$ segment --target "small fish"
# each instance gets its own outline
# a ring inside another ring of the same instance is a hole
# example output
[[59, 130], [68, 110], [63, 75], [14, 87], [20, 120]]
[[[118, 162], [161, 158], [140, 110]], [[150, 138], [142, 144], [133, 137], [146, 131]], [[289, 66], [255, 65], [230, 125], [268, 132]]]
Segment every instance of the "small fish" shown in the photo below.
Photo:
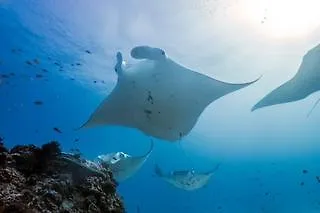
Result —
[[75, 79], [74, 78], [70, 78], [70, 80], [74, 81]]
[[79, 140], [79, 138], [77, 138], [73, 141], [76, 142], [80, 141]]
[[84, 51], [89, 54], [91, 54], [91, 51], [89, 50]]
[[81, 63], [76, 63], [77, 66], [81, 66]]
[[305, 169], [301, 172], [303, 172], [303, 174], [307, 174], [308, 172], [309, 171]]
[[34, 59], [33, 62], [36, 64], [40, 64], [40, 61], [38, 59]]
[[54, 126], [53, 130], [59, 133], [63, 133], [62, 132], [59, 128], [55, 127]]
[[27, 63], [25, 64], [32, 66], [32, 63], [28, 60], [24, 62]]
[[37, 100], [33, 102], [35, 103], [33, 104], [38, 105], [43, 105], [43, 102], [39, 100]]
[[41, 70], [44, 72], [48, 72], [48, 70], [44, 69]]
[[62, 66], [57, 62], [55, 62], [54, 65], [58, 66]]
[[97, 83], [97, 81], [95, 80], [92, 82]]
[[10, 77], [6, 74], [1, 74], [1, 78], [8, 78]]

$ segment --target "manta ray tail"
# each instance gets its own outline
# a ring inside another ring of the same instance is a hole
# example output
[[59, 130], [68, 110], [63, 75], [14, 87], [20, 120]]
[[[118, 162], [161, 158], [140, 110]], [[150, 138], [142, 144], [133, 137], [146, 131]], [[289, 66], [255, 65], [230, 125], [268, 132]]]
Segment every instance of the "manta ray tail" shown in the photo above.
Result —
[[320, 102], [320, 98], [319, 98], [311, 109], [307, 115], [308, 118], [319, 103]]

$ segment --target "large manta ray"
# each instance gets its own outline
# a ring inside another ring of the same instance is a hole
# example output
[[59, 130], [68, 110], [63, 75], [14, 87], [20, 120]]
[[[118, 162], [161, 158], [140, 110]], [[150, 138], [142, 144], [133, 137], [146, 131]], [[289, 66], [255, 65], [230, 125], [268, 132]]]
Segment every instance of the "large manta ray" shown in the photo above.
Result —
[[265, 107], [280, 104], [297, 101], [301, 100], [307, 97], [311, 94], [315, 92], [320, 90], [320, 44], [315, 47], [307, 52], [304, 56], [301, 64], [298, 71], [294, 77], [277, 88], [268, 94], [257, 103], [252, 109], [252, 111]]
[[173, 171], [167, 174], [164, 174], [162, 170], [161, 170], [157, 164], [155, 167], [155, 172], [157, 176], [161, 178], [167, 182], [180, 189], [186, 190], [187, 191], [191, 191], [199, 189], [205, 186], [209, 181], [212, 176], [216, 172], [220, 165], [219, 163], [213, 170], [206, 172], [202, 173], [196, 172], [193, 170], [185, 170]]
[[227, 94], [247, 86], [257, 81], [257, 80], [248, 83], [236, 84], [222, 82], [184, 67], [168, 58], [164, 50], [147, 46], [137, 46], [130, 51], [133, 58], [141, 60], [140, 63], [125, 66], [120, 52], [117, 53], [117, 63], [114, 69], [118, 75], [118, 80], [116, 85], [111, 93], [92, 114], [87, 122], [83, 124], [84, 128], [102, 125], [119, 125], [139, 129], [147, 135], [173, 142], [179, 140], [190, 132], [196, 123], [200, 115], [210, 103]]

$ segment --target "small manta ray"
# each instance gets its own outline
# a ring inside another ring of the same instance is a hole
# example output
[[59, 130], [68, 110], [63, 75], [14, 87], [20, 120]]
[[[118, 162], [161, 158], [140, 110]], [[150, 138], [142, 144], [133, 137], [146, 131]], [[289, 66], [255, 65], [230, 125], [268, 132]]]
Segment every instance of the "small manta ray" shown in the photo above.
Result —
[[[252, 111], [256, 110], [260, 108], [274, 105], [292, 102], [298, 101], [303, 99], [307, 97], [311, 94], [315, 92], [320, 90], [320, 44], [315, 47], [307, 52], [304, 56], [301, 64], [298, 71], [294, 77], [290, 80], [280, 86], [268, 94], [255, 105], [251, 110]], [[312, 109], [309, 114], [311, 113], [313, 109], [319, 101], [318, 100]]]
[[155, 172], [157, 176], [158, 176], [167, 182], [178, 188], [188, 191], [191, 191], [199, 189], [203, 187], [207, 184], [211, 177], [217, 170], [219, 168], [220, 164], [218, 164], [214, 169], [208, 172], [202, 173], [196, 173], [193, 169], [189, 170], [173, 171], [168, 174], [164, 174], [157, 164], [155, 167]]
[[217, 80], [189, 69], [180, 65], [169, 58], [163, 49], [146, 46], [137, 46], [131, 50], [131, 57], [141, 60], [137, 64], [125, 65], [121, 53], [117, 52], [117, 62], [115, 66], [115, 71], [118, 76], [117, 84], [111, 93], [98, 107], [92, 114], [88, 120], [78, 129], [106, 125], [118, 125], [138, 129], [147, 135], [173, 142], [179, 140], [190, 132], [196, 123], [199, 117], [206, 107], [212, 102], [227, 94], [245, 87], [257, 81], [259, 78], [251, 82], [239, 84], [228, 83]]
[[109, 168], [113, 174], [113, 177], [119, 182], [121, 182], [129, 178], [135, 174], [142, 166], [145, 162], [151, 153], [153, 149], [153, 142], [152, 140], [151, 145], [151, 146], [148, 152], [145, 154], [141, 156], [132, 156], [128, 154], [121, 152], [111, 153], [104, 155], [99, 155], [96, 160], [102, 167]]

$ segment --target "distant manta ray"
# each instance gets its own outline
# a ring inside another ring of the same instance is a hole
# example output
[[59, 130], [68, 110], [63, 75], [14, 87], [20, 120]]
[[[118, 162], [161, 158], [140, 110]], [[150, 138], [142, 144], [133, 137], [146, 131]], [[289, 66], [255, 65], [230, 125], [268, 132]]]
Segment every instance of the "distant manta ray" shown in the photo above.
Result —
[[199, 189], [205, 186], [209, 181], [212, 176], [218, 169], [220, 165], [219, 163], [213, 170], [207, 172], [201, 173], [196, 172], [193, 170], [184, 170], [174, 171], [167, 174], [164, 174], [163, 172], [157, 164], [155, 167], [155, 172], [157, 176], [176, 187], [187, 191], [191, 191]]
[[[311, 94], [315, 92], [320, 90], [320, 44], [315, 47], [307, 52], [304, 56], [301, 64], [298, 71], [294, 77], [277, 88], [268, 94], [257, 103], [251, 110], [254, 111], [261, 108], [270, 106], [280, 104], [298, 101], [303, 99], [307, 97]], [[311, 110], [308, 115], [309, 115], [318, 103], [319, 103], [320, 99], [319, 99]]]
[[151, 146], [148, 152], [141, 156], [132, 156], [126, 153], [121, 152], [111, 153], [103, 155], [99, 155], [96, 160], [101, 166], [105, 167], [110, 169], [112, 173], [114, 178], [118, 181], [121, 182], [129, 178], [135, 174], [143, 165], [146, 161], [147, 159], [150, 155], [153, 149], [153, 142], [152, 140], [151, 145]]
[[111, 93], [99, 106], [85, 123], [79, 128], [85, 128], [106, 125], [119, 125], [138, 129], [147, 135], [173, 142], [179, 140], [190, 132], [196, 123], [199, 117], [206, 107], [212, 102], [227, 94], [245, 87], [257, 81], [258, 79], [248, 83], [236, 84], [222, 82], [184, 67], [175, 62], [168, 57], [163, 49], [146, 46], [137, 46], [130, 51], [133, 58], [141, 60], [139, 63], [129, 66], [125, 66], [120, 52], [117, 53], [117, 62], [115, 66], [115, 70], [118, 76], [117, 84]]

